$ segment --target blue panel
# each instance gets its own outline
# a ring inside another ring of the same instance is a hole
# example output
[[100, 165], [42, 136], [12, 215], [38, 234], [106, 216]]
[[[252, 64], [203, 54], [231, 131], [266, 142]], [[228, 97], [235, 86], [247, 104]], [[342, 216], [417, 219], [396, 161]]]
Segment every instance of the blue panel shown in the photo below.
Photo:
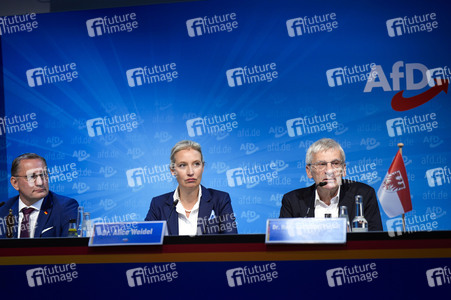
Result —
[[[152, 197], [175, 189], [176, 183], [168, 169], [170, 148], [179, 140], [189, 138], [201, 143], [207, 164], [203, 177], [203, 185], [230, 192], [240, 233], [263, 233], [266, 219], [278, 217], [283, 193], [312, 184], [305, 174], [305, 151], [311, 143], [322, 137], [331, 137], [340, 142], [346, 153], [347, 179], [365, 182], [378, 190], [396, 152], [398, 142], [404, 143], [403, 153], [412, 195], [413, 211], [407, 214], [407, 221], [414, 230], [451, 230], [451, 220], [446, 216], [450, 209], [450, 104], [442, 82], [428, 82], [427, 75], [433, 78], [450, 78], [451, 25], [445, 2], [423, 2], [401, 1], [387, 3], [342, 1], [303, 2], [292, 0], [268, 1], [206, 1], [10, 17], [0, 26], [3, 67], [5, 122], [7, 160], [6, 175], [14, 157], [25, 152], [35, 152], [45, 156], [52, 171], [51, 190], [76, 198], [93, 217], [109, 221], [144, 221]], [[403, 111], [395, 111], [391, 106], [393, 97], [404, 90], [401, 104], [420, 99], [425, 104]], [[381, 211], [385, 230], [394, 230], [391, 220]], [[9, 197], [17, 192], [9, 185]]]

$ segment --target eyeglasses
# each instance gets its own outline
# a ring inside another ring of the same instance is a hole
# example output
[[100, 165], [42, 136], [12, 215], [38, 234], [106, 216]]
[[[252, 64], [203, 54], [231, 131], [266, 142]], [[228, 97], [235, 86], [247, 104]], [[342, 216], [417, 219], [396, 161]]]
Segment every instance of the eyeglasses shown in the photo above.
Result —
[[316, 170], [319, 171], [323, 171], [328, 167], [326, 166], [330, 163], [332, 168], [334, 169], [338, 169], [342, 167], [343, 165], [343, 161], [339, 160], [334, 160], [330, 162], [322, 161], [320, 161], [307, 165], [312, 167]]
[[19, 177], [26, 178], [29, 183], [35, 183], [39, 176], [43, 182], [48, 180], [49, 174], [48, 176], [48, 172], [44, 172], [40, 174], [29, 174], [25, 176], [12, 176], [15, 177]]

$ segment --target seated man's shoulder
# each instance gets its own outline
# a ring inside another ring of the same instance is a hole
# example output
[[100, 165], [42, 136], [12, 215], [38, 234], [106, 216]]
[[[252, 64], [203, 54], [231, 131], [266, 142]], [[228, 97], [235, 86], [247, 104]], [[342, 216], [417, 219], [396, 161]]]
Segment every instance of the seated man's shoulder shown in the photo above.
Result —
[[312, 193], [314, 190], [312, 187], [312, 186], [309, 187], [301, 188], [290, 191], [284, 194], [284, 197], [289, 197], [287, 198], [294, 197], [298, 197], [303, 195]]
[[371, 190], [375, 190], [371, 186], [365, 183], [361, 182], [354, 181], [352, 182], [347, 182], [344, 184], [349, 190], [353, 191], [358, 190], [363, 191], [361, 190], [366, 190], [370, 191]]
[[58, 194], [55, 193], [50, 191], [49, 194], [50, 197], [51, 195], [54, 204], [63, 206], [70, 205], [76, 203], [78, 206], [78, 202], [73, 198], [72, 198]]
[[152, 202], [160, 203], [161, 202], [166, 202], [168, 198], [172, 199], [172, 197], [174, 194], [174, 192], [170, 192], [156, 196], [152, 198]]

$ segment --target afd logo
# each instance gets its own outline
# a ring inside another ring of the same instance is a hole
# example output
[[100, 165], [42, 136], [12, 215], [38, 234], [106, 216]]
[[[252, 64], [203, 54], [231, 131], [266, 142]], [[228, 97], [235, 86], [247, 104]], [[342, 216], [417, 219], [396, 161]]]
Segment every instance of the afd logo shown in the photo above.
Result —
[[211, 17], [206, 16], [203, 18], [200, 17], [187, 20], [186, 24], [188, 35], [191, 37], [196, 37], [201, 36], [207, 34], [212, 34], [222, 32], [230, 32], [238, 28], [238, 25], [236, 13], [229, 13], [222, 15], [215, 15]]
[[36, 269], [31, 269], [26, 271], [27, 282], [28, 282], [29, 287], [31, 287], [42, 286], [45, 282], [45, 278], [44, 269], [42, 268], [34, 268]]
[[137, 168], [133, 169], [130, 169], [126, 171], [127, 180], [129, 188], [130, 187], [137, 187], [142, 186], [145, 182], [145, 176], [144, 169], [142, 168]]
[[131, 287], [142, 286], [145, 282], [144, 269], [142, 268], [134, 268], [136, 269], [131, 269], [126, 271], [127, 282], [128, 282], [129, 287]]
[[441, 167], [427, 170], [426, 172], [426, 176], [429, 187], [434, 187], [441, 186], [445, 184], [450, 184], [451, 182], [451, 173], [450, 169], [446, 166], [445, 167]]
[[384, 92], [393, 91], [400, 91], [394, 95], [391, 102], [392, 109], [396, 111], [404, 111], [412, 109], [422, 105], [426, 103], [438, 95], [443, 91], [447, 93], [449, 83], [447, 79], [443, 85], [436, 85], [421, 93], [411, 97], [404, 97], [403, 94], [404, 90], [401, 90], [401, 83], [405, 83], [405, 90], [419, 90], [429, 85], [428, 82], [426, 73], [428, 69], [425, 65], [418, 63], [410, 63], [404, 64], [404, 61], [399, 61], [393, 64], [390, 76], [392, 80], [392, 87], [390, 84], [384, 71], [380, 65], [376, 65], [373, 72], [376, 76], [369, 76], [364, 89], [364, 93], [371, 92], [373, 88], [382, 88]]
[[451, 269], [447, 266], [443, 267], [441, 267], [427, 270], [426, 272], [426, 276], [429, 287], [436, 287], [441, 286], [447, 284], [451, 284]]
[[87, 31], [89, 36], [92, 37], [102, 36], [104, 34], [114, 34], [120, 32], [130, 32], [138, 28], [138, 25], [136, 13], [130, 13], [126, 14], [120, 15], [115, 15], [111, 17], [108, 16], [89, 19], [86, 22]]
[[396, 37], [401, 36], [407, 34], [412, 34], [425, 31], [430, 32], [434, 29], [438, 29], [438, 22], [436, 21], [437, 17], [435, 13], [430, 13], [424, 15], [409, 17], [406, 16], [403, 18], [400, 17], [387, 20], [386, 23], [387, 32], [390, 37]]

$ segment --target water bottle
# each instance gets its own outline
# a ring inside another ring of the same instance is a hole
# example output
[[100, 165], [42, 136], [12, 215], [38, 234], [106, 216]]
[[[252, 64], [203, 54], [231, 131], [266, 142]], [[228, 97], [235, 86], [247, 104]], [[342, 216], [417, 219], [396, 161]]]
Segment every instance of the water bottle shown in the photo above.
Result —
[[346, 220], [346, 222], [347, 232], [351, 232], [351, 228], [349, 218], [347, 206], [340, 206], [339, 211], [339, 217], [341, 218], [345, 218]]
[[90, 214], [89, 212], [85, 212], [83, 213], [82, 230], [82, 236], [85, 237], [90, 237], [91, 235], [91, 221]]
[[13, 238], [14, 236], [14, 229], [15, 221], [14, 216], [11, 208], [9, 211], [8, 217], [7, 215], [6, 219], [6, 223], [7, 227], [6, 236], [8, 238]]
[[367, 232], [368, 230], [368, 223], [363, 214], [363, 205], [362, 196], [360, 195], [356, 195], [355, 198], [356, 211], [356, 215], [352, 222], [352, 232]]
[[76, 226], [77, 230], [77, 234], [79, 237], [83, 236], [82, 233], [82, 228], [83, 218], [84, 208], [81, 206], [78, 207], [77, 217], [77, 221]]
[[70, 219], [69, 222], [68, 237], [78, 237], [76, 225], [76, 219]]

